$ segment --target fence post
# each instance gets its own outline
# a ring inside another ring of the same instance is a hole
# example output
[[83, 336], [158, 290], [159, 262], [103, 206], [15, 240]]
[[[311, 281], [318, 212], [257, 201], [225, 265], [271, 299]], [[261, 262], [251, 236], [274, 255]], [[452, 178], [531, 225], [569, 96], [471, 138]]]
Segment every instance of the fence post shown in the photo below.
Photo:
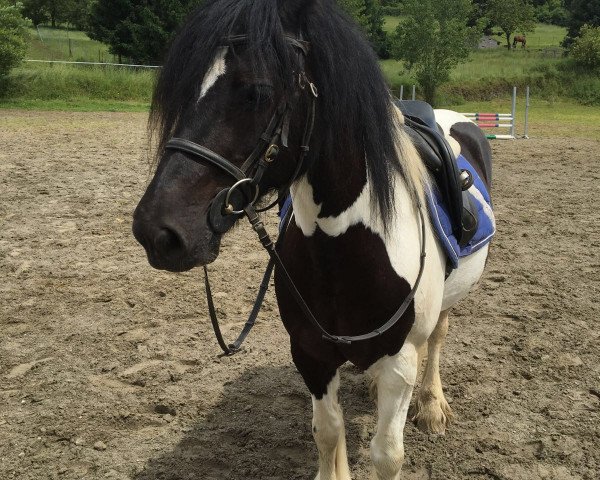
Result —
[[412, 87], [412, 99], [413, 101], [416, 100], [416, 87], [414, 84]]
[[516, 138], [515, 136], [516, 124], [516, 112], [517, 92], [517, 88], [515, 85], [513, 88], [512, 109], [512, 124], [510, 132], [511, 135]]
[[524, 137], [525, 139], [529, 139], [528, 133], [529, 121], [530, 96], [530, 88], [528, 85], [526, 88], [526, 100], [525, 121], [525, 128]]
[[399, 98], [401, 100], [403, 100], [404, 89], [404, 85], [401, 85], [400, 89], [400, 93]]

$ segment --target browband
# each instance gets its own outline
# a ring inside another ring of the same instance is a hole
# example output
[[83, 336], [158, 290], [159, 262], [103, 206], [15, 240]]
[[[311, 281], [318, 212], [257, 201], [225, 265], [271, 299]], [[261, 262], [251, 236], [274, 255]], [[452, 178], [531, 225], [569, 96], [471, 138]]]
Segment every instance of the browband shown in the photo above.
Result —
[[[289, 44], [294, 47], [300, 50], [305, 56], [308, 55], [310, 48], [310, 43], [306, 41], [297, 39], [297, 38], [288, 35], [284, 35], [284, 37]], [[232, 35], [223, 38], [223, 46], [240, 45], [248, 43], [249, 35]]]

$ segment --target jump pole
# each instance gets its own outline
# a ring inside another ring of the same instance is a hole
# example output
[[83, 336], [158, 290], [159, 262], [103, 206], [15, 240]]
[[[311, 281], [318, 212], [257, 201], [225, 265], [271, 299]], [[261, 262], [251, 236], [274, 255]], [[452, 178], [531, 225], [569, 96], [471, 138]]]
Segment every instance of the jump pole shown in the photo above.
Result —
[[517, 92], [517, 88], [515, 85], [513, 88], [512, 109], [511, 114], [512, 112], [512, 123], [510, 133], [515, 139], [516, 116], [516, 112]]
[[516, 120], [517, 87], [515, 86], [513, 89], [511, 113], [462, 113], [462, 115], [466, 116], [481, 128], [509, 128], [509, 134], [488, 134], [485, 136], [489, 139], [508, 140], [515, 140]]
[[525, 121], [525, 126], [524, 137], [522, 138], [529, 139], [528, 133], [529, 121], [530, 96], [530, 88], [528, 85], [526, 88], [526, 100]]

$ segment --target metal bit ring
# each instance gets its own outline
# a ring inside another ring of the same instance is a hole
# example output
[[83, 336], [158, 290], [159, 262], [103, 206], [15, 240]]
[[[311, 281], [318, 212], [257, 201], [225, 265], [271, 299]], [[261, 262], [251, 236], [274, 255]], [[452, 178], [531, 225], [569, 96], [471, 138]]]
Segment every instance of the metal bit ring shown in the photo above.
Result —
[[[237, 182], [229, 189], [225, 198], [225, 212], [229, 215], [239, 215], [244, 213], [244, 209], [240, 210], [234, 210], [234, 208], [230, 201], [231, 201], [231, 196], [233, 191], [242, 185], [246, 183], [252, 183], [252, 179], [246, 178]], [[255, 189], [255, 194], [253, 199], [248, 205], [254, 204], [257, 200], [259, 195], [259, 189], [258, 185], [254, 185]]]

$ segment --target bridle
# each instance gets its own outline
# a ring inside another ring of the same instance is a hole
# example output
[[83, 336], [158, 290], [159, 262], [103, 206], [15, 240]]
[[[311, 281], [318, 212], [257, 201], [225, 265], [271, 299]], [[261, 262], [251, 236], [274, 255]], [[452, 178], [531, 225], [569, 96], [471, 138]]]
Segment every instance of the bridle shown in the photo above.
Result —
[[[308, 92], [309, 99], [304, 130], [300, 148], [301, 152], [294, 171], [283, 187], [279, 187], [279, 197], [274, 203], [259, 211], [265, 211], [277, 204], [303, 170], [313, 132], [318, 94], [317, 88], [308, 78], [304, 70], [304, 61], [309, 49], [309, 43], [287, 35], [285, 39], [298, 53], [299, 72], [294, 74], [294, 90], [290, 96], [281, 100], [253, 150], [240, 167], [208, 148], [183, 138], [173, 138], [165, 144], [165, 149], [183, 152], [189, 155], [196, 161], [202, 160], [218, 168], [234, 179], [235, 183], [230, 187], [226, 188], [216, 195], [212, 202], [209, 215], [209, 226], [217, 235], [226, 233], [244, 213], [245, 208], [256, 203], [260, 194], [260, 183], [266, 171], [276, 160], [282, 148], [288, 148], [289, 131], [292, 113], [302, 94]], [[237, 35], [224, 38], [223, 46], [244, 45], [248, 40], [247, 35]]]
[[[207, 267], [204, 267], [206, 291], [210, 317], [217, 340], [225, 355], [230, 356], [238, 352], [243, 342], [253, 327], [266, 293], [275, 265], [305, 316], [321, 334], [323, 339], [339, 345], [349, 345], [381, 336], [395, 325], [409, 307], [416, 293], [424, 271], [426, 252], [425, 237], [425, 223], [421, 201], [417, 200], [421, 226], [421, 247], [419, 272], [412, 289], [394, 315], [385, 324], [369, 333], [355, 336], [339, 336], [328, 333], [314, 315], [298, 290], [277, 251], [278, 247], [282, 242], [293, 214], [291, 205], [282, 221], [283, 227], [276, 243], [271, 240], [258, 214], [275, 206], [304, 169], [306, 158], [309, 152], [316, 114], [317, 87], [309, 79], [304, 69], [305, 59], [309, 52], [310, 44], [300, 38], [285, 35], [285, 41], [298, 52], [299, 71], [294, 76], [295, 89], [291, 99], [282, 99], [256, 146], [240, 168], [210, 149], [183, 138], [173, 138], [165, 144], [165, 149], [183, 152], [198, 163], [205, 162], [217, 167], [235, 180], [234, 184], [218, 193], [212, 202], [209, 214], [209, 224], [215, 233], [222, 234], [228, 231], [241, 216], [245, 214], [270, 258], [255, 304], [242, 331], [235, 342], [227, 345], [222, 336], [212, 297]], [[291, 117], [294, 108], [303, 92], [308, 92], [309, 100], [299, 157], [293, 174], [279, 191], [278, 199], [263, 210], [254, 208], [260, 194], [260, 184], [265, 172], [276, 160], [282, 147], [287, 147]], [[236, 35], [224, 38], [224, 46], [247, 43], [247, 35]]]

